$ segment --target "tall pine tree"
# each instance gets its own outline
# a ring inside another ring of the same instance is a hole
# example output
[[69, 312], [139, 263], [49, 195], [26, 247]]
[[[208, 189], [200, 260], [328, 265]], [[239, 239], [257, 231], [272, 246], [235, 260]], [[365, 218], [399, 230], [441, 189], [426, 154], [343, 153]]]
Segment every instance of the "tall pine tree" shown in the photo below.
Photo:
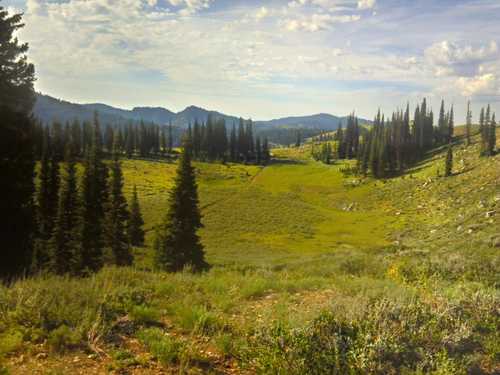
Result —
[[82, 265], [81, 240], [81, 203], [78, 195], [77, 184], [76, 166], [72, 151], [71, 145], [68, 145], [66, 153], [66, 160], [63, 178], [59, 195], [58, 209], [53, 232], [50, 242], [50, 269], [57, 274], [68, 274], [66, 273], [78, 274]]
[[107, 176], [107, 169], [102, 159], [102, 148], [100, 127], [97, 114], [95, 114], [93, 126], [93, 132], [91, 144], [86, 156], [84, 163], [84, 172], [82, 186], [83, 219], [82, 232], [82, 266], [84, 270], [91, 271], [97, 271], [103, 266], [103, 247], [104, 243], [103, 234], [104, 206], [107, 196], [107, 188], [106, 184]]
[[132, 199], [130, 205], [130, 216], [128, 226], [128, 230], [129, 240], [132, 246], [143, 246], [145, 234], [143, 229], [144, 223], [141, 212], [138, 197], [136, 185], [134, 185], [133, 190]]
[[113, 263], [119, 266], [127, 266], [132, 264], [133, 258], [131, 251], [127, 234], [127, 223], [129, 219], [129, 214], [127, 202], [123, 194], [123, 176], [116, 143], [115, 142], [113, 153], [113, 161], [110, 169], [111, 171], [110, 186], [108, 196], [108, 201], [106, 205], [105, 229], [106, 237], [106, 245], [111, 251], [113, 258]]
[[207, 269], [208, 265], [205, 260], [203, 247], [197, 234], [197, 230], [202, 226], [195, 175], [195, 171], [191, 164], [191, 145], [185, 141], [176, 176], [174, 186], [170, 194], [169, 208], [163, 222], [157, 229], [155, 245], [155, 265], [160, 269], [170, 271], [179, 271], [188, 265], [195, 271], [201, 271]]

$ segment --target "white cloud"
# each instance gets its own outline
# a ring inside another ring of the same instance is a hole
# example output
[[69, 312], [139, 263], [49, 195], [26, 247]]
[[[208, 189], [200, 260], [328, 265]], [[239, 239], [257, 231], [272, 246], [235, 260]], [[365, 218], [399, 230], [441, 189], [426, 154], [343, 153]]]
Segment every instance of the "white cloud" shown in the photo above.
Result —
[[361, 17], [358, 15], [349, 15], [335, 16], [328, 14], [314, 14], [309, 17], [303, 17], [300, 19], [289, 19], [285, 20], [284, 25], [286, 30], [291, 31], [303, 31], [312, 32], [328, 30], [332, 28], [335, 24], [342, 23], [346, 23], [358, 21]]
[[270, 14], [270, 13], [269, 9], [263, 6], [264, 7], [259, 8], [259, 9], [254, 17], [258, 20], [260, 20], [269, 16]]
[[461, 45], [448, 41], [443, 41], [434, 44], [425, 50], [425, 55], [428, 61], [435, 66], [435, 72], [437, 76], [455, 75], [472, 77], [478, 74], [480, 67], [482, 63], [499, 58], [498, 47], [495, 41], [491, 41], [488, 46], [482, 46], [475, 49], [470, 45]]
[[370, 9], [374, 8], [376, 4], [376, 0], [358, 0], [358, 1], [357, 5], [358, 9]]
[[490, 73], [488, 74], [481, 75], [474, 77], [462, 77], [458, 78], [456, 82], [456, 86], [461, 90], [462, 95], [467, 97], [479, 95], [496, 95], [500, 94], [499, 87], [499, 83], [496, 76]]

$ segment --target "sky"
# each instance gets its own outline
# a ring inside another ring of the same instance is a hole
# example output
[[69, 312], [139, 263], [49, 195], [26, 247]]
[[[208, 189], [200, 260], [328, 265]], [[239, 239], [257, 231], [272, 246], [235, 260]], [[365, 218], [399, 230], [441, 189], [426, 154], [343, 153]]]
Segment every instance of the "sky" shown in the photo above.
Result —
[[234, 115], [261, 120], [287, 116], [320, 113], [343, 115], [355, 111], [360, 117], [372, 118], [379, 107], [386, 114], [409, 103], [412, 107], [425, 96], [437, 113], [442, 97], [448, 106], [454, 105], [457, 124], [464, 121], [467, 100], [472, 100], [473, 115], [477, 117], [480, 106], [490, 103], [500, 111], [500, 0], [191, 0], [0, 0], [0, 4], [12, 12], [24, 12], [25, 27], [19, 33], [20, 40], [30, 43], [29, 58], [35, 65], [37, 75], [36, 90], [66, 100], [79, 103], [100, 102], [123, 108], [138, 106], [161, 106], [177, 112], [192, 104]]

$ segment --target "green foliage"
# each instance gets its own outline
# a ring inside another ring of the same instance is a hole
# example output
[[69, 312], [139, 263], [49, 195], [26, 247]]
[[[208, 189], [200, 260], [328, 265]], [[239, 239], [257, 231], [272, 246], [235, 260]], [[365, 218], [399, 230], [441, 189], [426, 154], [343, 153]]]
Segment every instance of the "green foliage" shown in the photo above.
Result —
[[4, 7], [0, 6], [0, 28], [2, 32], [0, 36], [0, 65], [3, 73], [0, 77], [0, 103], [16, 111], [29, 114], [35, 101], [33, 86], [35, 79], [33, 64], [28, 63], [26, 54], [28, 50], [28, 43], [20, 44], [15, 35], [23, 26], [21, 13], [10, 15]]
[[81, 205], [78, 194], [77, 185], [76, 166], [71, 154], [71, 149], [68, 147], [64, 178], [59, 195], [57, 215], [55, 221], [55, 225], [50, 242], [50, 258], [51, 270], [58, 274], [78, 274], [82, 263], [81, 254], [81, 244], [80, 240], [81, 228]]
[[23, 342], [23, 333], [15, 328], [11, 328], [11, 329], [4, 332], [0, 334], [0, 359], [12, 352], [21, 349]]
[[450, 143], [447, 149], [447, 152], [445, 160], [445, 165], [444, 170], [445, 168], [445, 177], [448, 177], [452, 175], [453, 163], [453, 152], [451, 143]]
[[127, 202], [123, 194], [123, 176], [121, 166], [119, 159], [117, 146], [115, 143], [113, 155], [113, 160], [111, 168], [111, 175], [110, 188], [108, 194], [108, 200], [105, 204], [105, 239], [106, 246], [110, 248], [113, 255], [113, 264], [120, 266], [130, 266], [133, 261], [133, 256], [130, 249], [129, 238], [127, 234], [127, 223], [129, 220], [129, 214]]
[[186, 143], [180, 160], [173, 189], [170, 193], [169, 208], [163, 222], [157, 231], [157, 236], [155, 246], [155, 265], [160, 269], [171, 271], [179, 271], [186, 267], [191, 267], [195, 271], [202, 271], [207, 269], [208, 265], [205, 260], [203, 247], [196, 231], [202, 226], [198, 198], [198, 194], [194, 171], [191, 165], [190, 153], [191, 153], [190, 145]]
[[148, 325], [158, 323], [160, 319], [161, 315], [159, 311], [156, 308], [144, 305], [134, 305], [130, 308], [129, 313], [130, 317], [132, 321], [138, 324], [144, 325]]
[[134, 184], [132, 199], [130, 205], [130, 215], [128, 225], [128, 230], [129, 240], [132, 246], [144, 246], [144, 238], [145, 234], [143, 228], [144, 224], [138, 198], [136, 185]]
[[[259, 332], [251, 338], [249, 347], [250, 357], [256, 359], [256, 368], [260, 373], [317, 374], [329, 373], [333, 374], [360, 373], [382, 374], [393, 373], [418, 372], [443, 374], [454, 373], [467, 373], [477, 365], [475, 354], [476, 349], [482, 340], [481, 335], [483, 331], [480, 315], [472, 310], [480, 305], [489, 309], [489, 317], [493, 312], [493, 307], [487, 297], [473, 308], [465, 301], [457, 301], [452, 303], [428, 304], [418, 300], [405, 304], [382, 300], [359, 307], [360, 311], [354, 316], [337, 315], [333, 313], [325, 313], [308, 326], [298, 329], [292, 329], [277, 325]], [[466, 324], [461, 317], [465, 314], [470, 317]]]
[[141, 342], [156, 359], [164, 365], [171, 365], [180, 362], [183, 357], [186, 348], [185, 344], [174, 337], [167, 334], [158, 328], [148, 328], [138, 332], [138, 337]]
[[63, 324], [49, 333], [47, 341], [50, 348], [56, 352], [60, 353], [75, 347], [81, 342], [81, 337], [78, 332]]
[[92, 133], [91, 144], [86, 156], [84, 164], [84, 172], [82, 186], [83, 219], [82, 232], [82, 271], [95, 271], [100, 269], [103, 264], [103, 254], [104, 238], [103, 233], [104, 208], [107, 197], [107, 186], [106, 182], [108, 170], [102, 159], [102, 144], [100, 126], [96, 113], [92, 129]]

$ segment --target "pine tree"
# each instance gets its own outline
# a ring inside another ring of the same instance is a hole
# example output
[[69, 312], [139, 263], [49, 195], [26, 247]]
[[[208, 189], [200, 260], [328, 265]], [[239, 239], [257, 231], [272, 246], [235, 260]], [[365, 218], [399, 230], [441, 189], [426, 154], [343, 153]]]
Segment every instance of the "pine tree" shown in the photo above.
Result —
[[155, 248], [155, 263], [158, 268], [169, 271], [179, 271], [189, 265], [193, 271], [201, 271], [207, 269], [208, 265], [205, 260], [203, 247], [197, 234], [197, 230], [201, 227], [201, 216], [198, 204], [198, 195], [194, 169], [191, 165], [190, 144], [185, 140], [182, 154], [179, 163], [173, 189], [170, 193], [170, 201], [168, 210], [163, 222], [158, 228], [156, 235]]
[[132, 264], [133, 258], [129, 244], [129, 239], [127, 235], [127, 223], [129, 219], [129, 214], [127, 202], [123, 194], [123, 176], [116, 143], [115, 142], [113, 154], [113, 161], [110, 169], [111, 173], [110, 189], [108, 195], [108, 201], [106, 205], [105, 227], [106, 239], [106, 246], [111, 249], [113, 257], [113, 263], [119, 266], [127, 266]]
[[[33, 198], [34, 190], [34, 155], [33, 150], [34, 142], [32, 134], [33, 124], [31, 120], [26, 114], [15, 111], [5, 106], [0, 105], [0, 210], [0, 225], [2, 232], [0, 251], [1, 256], [0, 267], [0, 279], [10, 279], [23, 275], [28, 272], [32, 264], [33, 248], [33, 240], [35, 229], [34, 218], [35, 214]], [[0, 13], [0, 25], [2, 17]]]
[[262, 148], [260, 138], [258, 135], [256, 138], [256, 163], [260, 165], [262, 162]]
[[445, 161], [445, 177], [448, 177], [452, 175], [453, 161], [453, 156], [452, 147], [451, 143], [449, 143], [447, 151], [447, 153]]
[[18, 40], [15, 36], [18, 30], [25, 26], [22, 22], [22, 14], [9, 15], [7, 11], [0, 5], [0, 103], [15, 112], [29, 115], [35, 102], [35, 97], [33, 88], [33, 84], [35, 80], [33, 64], [28, 63], [26, 54], [28, 50], [28, 44], [19, 44]]
[[467, 105], [466, 124], [466, 146], [469, 146], [471, 143], [471, 138], [472, 118], [472, 113], [470, 107], [470, 101], [468, 101]]
[[144, 245], [144, 240], [145, 234], [143, 229], [144, 223], [141, 212], [138, 197], [136, 185], [134, 185], [133, 190], [132, 198], [130, 206], [130, 216], [128, 224], [128, 229], [129, 241], [131, 245], [139, 247]]
[[33, 241], [35, 229], [34, 219], [35, 215], [33, 198], [34, 190], [34, 161], [35, 139], [33, 120], [29, 117], [35, 100], [33, 85], [35, 78], [33, 65], [28, 63], [26, 53], [29, 45], [19, 43], [15, 35], [22, 26], [22, 14], [10, 15], [1, 5], [0, 7], [0, 188], [0, 225], [2, 232], [0, 251], [0, 278], [9, 279], [20, 276], [28, 272], [32, 262], [33, 248]]
[[233, 162], [237, 161], [237, 157], [238, 153], [237, 146], [236, 131], [236, 127], [234, 123], [233, 124], [232, 129], [230, 135], [229, 147], [230, 153], [230, 158]]
[[265, 137], [263, 142], [262, 149], [262, 160], [264, 165], [266, 165], [270, 162], [271, 158], [268, 139], [269, 138]]
[[82, 184], [82, 197], [83, 213], [82, 236], [82, 267], [85, 272], [99, 270], [103, 264], [103, 230], [104, 206], [107, 196], [106, 178], [107, 180], [107, 169], [102, 159], [102, 148], [100, 140], [100, 128], [97, 114], [94, 119], [92, 140], [91, 145], [84, 162], [84, 172]]
[[490, 123], [489, 128], [488, 144], [487, 151], [487, 156], [491, 156], [495, 154], [496, 140], [496, 124], [495, 115], [493, 112]]
[[44, 132], [43, 139], [42, 156], [40, 165], [39, 180], [39, 187], [36, 194], [37, 208], [37, 217], [38, 231], [34, 249], [34, 253], [32, 263], [32, 269], [36, 271], [47, 268], [49, 261], [49, 256], [48, 241], [52, 234], [53, 227], [57, 205], [58, 174], [53, 171], [54, 164], [50, 157], [50, 141], [48, 127]]
[[71, 144], [67, 146], [66, 157], [65, 171], [59, 195], [58, 209], [53, 232], [49, 245], [51, 257], [50, 262], [50, 269], [59, 274], [65, 274], [70, 273], [75, 274], [79, 273], [82, 261], [81, 256], [81, 206], [78, 194], [77, 183], [76, 167], [74, 158], [72, 154], [72, 149]]
[[454, 109], [452, 105], [450, 112], [448, 120], [448, 126], [447, 141], [448, 143], [451, 142], [454, 134]]
[[167, 138], [168, 152], [169, 154], [172, 153], [173, 149], [173, 131], [172, 124], [170, 121], [168, 128], [168, 140]]

